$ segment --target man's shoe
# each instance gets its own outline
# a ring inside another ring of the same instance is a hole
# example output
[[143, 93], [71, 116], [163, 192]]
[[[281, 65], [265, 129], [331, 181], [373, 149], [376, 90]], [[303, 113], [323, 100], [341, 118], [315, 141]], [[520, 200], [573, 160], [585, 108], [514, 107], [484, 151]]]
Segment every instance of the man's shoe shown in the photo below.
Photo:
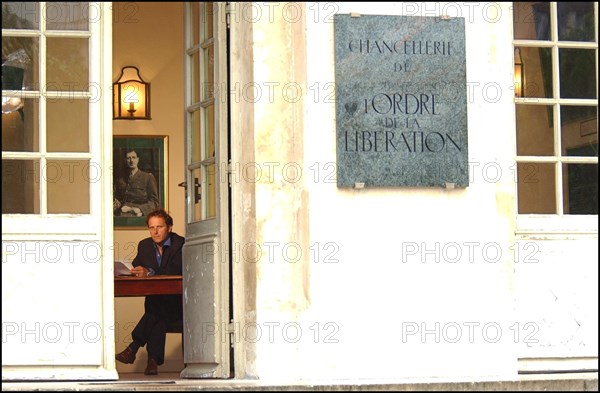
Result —
[[136, 357], [136, 353], [129, 347], [128, 347], [120, 353], [116, 355], [116, 360], [121, 362], [123, 363], [130, 364], [134, 363]]
[[152, 358], [148, 358], [147, 366], [144, 372], [145, 375], [157, 375], [158, 373], [158, 369], [157, 371], [158, 366], [156, 361]]

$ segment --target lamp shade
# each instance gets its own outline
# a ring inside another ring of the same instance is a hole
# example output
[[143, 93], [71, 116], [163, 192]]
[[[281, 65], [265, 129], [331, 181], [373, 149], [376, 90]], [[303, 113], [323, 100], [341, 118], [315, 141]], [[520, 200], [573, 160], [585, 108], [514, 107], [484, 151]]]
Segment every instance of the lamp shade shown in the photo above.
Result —
[[121, 74], [117, 81], [113, 84], [113, 119], [136, 120], [140, 119], [147, 120], [151, 119], [150, 112], [150, 83], [145, 82], [141, 77], [138, 68], [133, 66], [126, 66], [122, 68]]

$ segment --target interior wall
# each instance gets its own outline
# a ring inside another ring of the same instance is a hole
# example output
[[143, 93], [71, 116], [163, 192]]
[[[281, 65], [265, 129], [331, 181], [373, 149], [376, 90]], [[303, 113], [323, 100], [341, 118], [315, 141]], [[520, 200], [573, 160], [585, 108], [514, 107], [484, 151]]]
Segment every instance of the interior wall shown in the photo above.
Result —
[[[168, 135], [168, 152], [167, 156], [168, 176], [168, 204], [166, 208], [174, 220], [173, 232], [185, 236], [185, 219], [184, 188], [176, 186], [184, 180], [184, 84], [183, 42], [184, 32], [183, 3], [151, 2], [128, 2], [126, 3], [113, 3], [113, 82], [119, 77], [122, 67], [131, 65], [138, 67], [142, 78], [151, 84], [151, 120], [113, 120], [113, 135], [151, 136]], [[131, 332], [143, 314], [143, 297], [115, 298], [115, 350], [120, 353], [131, 340]], [[114, 260], [132, 261], [136, 254], [138, 241], [149, 236], [147, 229], [135, 230], [115, 227], [114, 236]], [[177, 334], [168, 334], [164, 365], [159, 367], [159, 372], [180, 371], [183, 367], [183, 359], [181, 347], [181, 336]], [[117, 371], [122, 372], [143, 372], [147, 357], [145, 349], [141, 349], [134, 364], [129, 366], [117, 362]]]

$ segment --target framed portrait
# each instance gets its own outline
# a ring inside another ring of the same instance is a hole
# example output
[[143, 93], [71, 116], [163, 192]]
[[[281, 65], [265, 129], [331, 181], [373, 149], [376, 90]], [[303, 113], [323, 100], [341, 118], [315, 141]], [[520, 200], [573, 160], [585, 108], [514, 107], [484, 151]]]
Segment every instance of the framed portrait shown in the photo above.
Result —
[[168, 163], [167, 159], [168, 149], [168, 136], [113, 135], [113, 205], [114, 227], [122, 229], [146, 229], [146, 215], [159, 207], [168, 210]]

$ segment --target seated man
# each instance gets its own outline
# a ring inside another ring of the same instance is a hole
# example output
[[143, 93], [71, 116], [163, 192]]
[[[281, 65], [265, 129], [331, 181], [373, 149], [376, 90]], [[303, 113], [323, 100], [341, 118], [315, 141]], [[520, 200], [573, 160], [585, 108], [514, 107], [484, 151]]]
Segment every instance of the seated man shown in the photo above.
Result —
[[[132, 332], [133, 342], [124, 350], [115, 356], [117, 361], [130, 364], [134, 362], [139, 348], [145, 345], [148, 353], [148, 361], [144, 374], [149, 375], [156, 375], [158, 366], [164, 363], [164, 357], [167, 325], [174, 321], [183, 321], [182, 295], [150, 295], [145, 297], [144, 314]], [[166, 211], [160, 209], [149, 213], [146, 220], [151, 237], [139, 241], [137, 254], [132, 263], [134, 267], [130, 272], [138, 277], [144, 277], [156, 275], [182, 275], [182, 248], [186, 239], [172, 231], [173, 219]]]

